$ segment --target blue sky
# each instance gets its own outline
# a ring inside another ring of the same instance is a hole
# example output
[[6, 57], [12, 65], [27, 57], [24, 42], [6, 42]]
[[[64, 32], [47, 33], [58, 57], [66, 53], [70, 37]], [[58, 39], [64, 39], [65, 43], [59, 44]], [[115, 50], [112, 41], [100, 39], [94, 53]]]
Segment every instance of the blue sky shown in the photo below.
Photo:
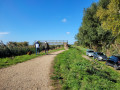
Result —
[[16, 41], [18, 42], [27, 41], [31, 44], [36, 40], [69, 40], [67, 41], [71, 44], [73, 44], [75, 40], [74, 38], [77, 33], [82, 21], [83, 13], [84, 8], [90, 7], [90, 5], [94, 2], [98, 2], [98, 0], [0, 0], [0, 40], [1, 40], [6, 43], [6, 42], [11, 41]]

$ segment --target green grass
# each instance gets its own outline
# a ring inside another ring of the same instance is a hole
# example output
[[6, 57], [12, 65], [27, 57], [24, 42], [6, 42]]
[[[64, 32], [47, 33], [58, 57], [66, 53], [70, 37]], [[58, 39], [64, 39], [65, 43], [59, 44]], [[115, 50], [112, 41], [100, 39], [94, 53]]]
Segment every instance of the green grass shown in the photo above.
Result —
[[62, 89], [65, 90], [119, 90], [120, 88], [120, 74], [116, 72], [116, 71], [112, 69], [107, 67], [106, 65], [101, 63], [98, 61], [92, 62], [94, 61], [90, 61], [82, 57], [83, 54], [85, 54], [85, 50], [87, 49], [80, 47], [76, 47], [78, 48], [72, 48], [62, 53], [57, 56], [54, 62], [54, 72], [52, 77], [51, 78], [56, 81], [57, 79], [61, 85]]
[[[44, 51], [42, 51], [42, 53], [41, 51], [39, 55], [34, 54], [28, 55], [24, 55], [12, 57], [2, 58], [0, 58], [0, 68], [8, 67], [9, 66], [19, 63], [29, 60], [35, 58], [39, 56], [45, 55]], [[63, 48], [61, 48], [59, 49], [51, 50], [47, 53], [51, 53], [56, 51], [63, 50]]]

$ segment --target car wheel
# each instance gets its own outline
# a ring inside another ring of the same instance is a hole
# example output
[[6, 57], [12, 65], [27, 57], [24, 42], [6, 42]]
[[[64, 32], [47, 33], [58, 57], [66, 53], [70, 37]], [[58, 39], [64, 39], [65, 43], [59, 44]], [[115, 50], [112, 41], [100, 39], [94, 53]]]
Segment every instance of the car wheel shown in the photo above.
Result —
[[114, 68], [116, 70], [118, 70], [118, 67], [115, 63]]

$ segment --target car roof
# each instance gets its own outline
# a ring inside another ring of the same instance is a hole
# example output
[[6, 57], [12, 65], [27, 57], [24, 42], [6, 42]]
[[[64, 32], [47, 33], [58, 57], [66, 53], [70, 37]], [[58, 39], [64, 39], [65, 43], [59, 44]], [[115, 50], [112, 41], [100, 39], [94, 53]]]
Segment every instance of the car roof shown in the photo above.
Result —
[[87, 51], [94, 51], [91, 49], [87, 49]]
[[109, 58], [113, 59], [120, 60], [120, 57], [118, 57], [113, 55]]
[[120, 55], [113, 55], [113, 57], [116, 57], [120, 59]]

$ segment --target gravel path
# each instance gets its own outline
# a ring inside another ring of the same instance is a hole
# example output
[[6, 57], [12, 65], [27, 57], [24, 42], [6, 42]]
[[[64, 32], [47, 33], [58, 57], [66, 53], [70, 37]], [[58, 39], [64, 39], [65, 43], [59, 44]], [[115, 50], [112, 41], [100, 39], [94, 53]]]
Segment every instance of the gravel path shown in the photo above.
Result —
[[52, 65], [52, 61], [53, 61], [55, 56], [60, 53], [64, 51], [65, 50], [60, 50], [62, 51], [59, 51], [52, 53], [48, 55], [46, 55], [39, 57], [36, 58], [22, 63], [20, 63], [16, 65], [14, 65], [10, 67], [2, 69], [0, 69], [0, 90], [51, 90], [52, 88], [50, 81], [50, 68]]

